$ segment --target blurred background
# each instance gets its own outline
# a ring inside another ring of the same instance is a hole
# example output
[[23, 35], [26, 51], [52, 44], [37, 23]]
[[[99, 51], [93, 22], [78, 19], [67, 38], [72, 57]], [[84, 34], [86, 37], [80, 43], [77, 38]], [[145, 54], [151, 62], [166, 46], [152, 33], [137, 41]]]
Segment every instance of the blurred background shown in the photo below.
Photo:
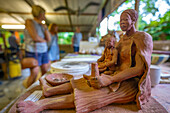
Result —
[[[22, 84], [23, 80], [30, 75], [29, 70], [21, 70], [20, 62], [17, 57], [15, 53], [11, 53], [8, 49], [10, 46], [8, 39], [11, 35], [11, 31], [13, 31], [16, 38], [19, 43], [20, 55], [24, 56], [25, 51], [24, 34], [25, 25], [25, 20], [29, 18], [33, 19], [31, 12], [31, 7], [34, 5], [39, 5], [43, 7], [46, 11], [46, 19], [42, 23], [47, 25], [47, 26], [51, 23], [56, 23], [58, 27], [58, 42], [60, 50], [60, 58], [62, 58], [69, 53], [73, 53], [73, 49], [71, 47], [71, 39], [74, 34], [76, 27], [79, 27], [83, 36], [83, 40], [80, 44], [80, 49], [79, 53], [84, 54], [94, 54], [101, 55], [104, 47], [104, 43], [105, 39], [109, 33], [113, 33], [117, 36], [117, 40], [119, 40], [119, 36], [123, 33], [120, 28], [119, 23], [120, 19], [120, 15], [124, 10], [129, 8], [136, 9], [139, 15], [138, 23], [137, 21], [136, 25], [136, 29], [140, 31], [144, 31], [148, 33], [153, 37], [153, 41], [154, 45], [153, 48], [156, 52], [152, 56], [152, 64], [159, 65], [169, 61], [170, 49], [170, 0], [0, 0], [0, 65], [0, 110], [3, 108], [13, 100], [26, 89]], [[166, 77], [170, 77], [170, 71], [164, 71]], [[169, 63], [166, 67], [170, 67]]]

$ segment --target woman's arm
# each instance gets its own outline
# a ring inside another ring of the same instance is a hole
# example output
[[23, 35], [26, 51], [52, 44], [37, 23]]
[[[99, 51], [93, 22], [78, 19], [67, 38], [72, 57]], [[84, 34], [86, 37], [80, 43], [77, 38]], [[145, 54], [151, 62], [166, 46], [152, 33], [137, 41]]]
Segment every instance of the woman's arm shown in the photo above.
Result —
[[38, 42], [46, 42], [46, 40], [45, 40], [38, 35], [34, 26], [34, 24], [32, 20], [31, 19], [27, 19], [29, 20], [26, 20], [25, 24], [26, 28], [28, 31], [33, 40], [33, 41]]
[[42, 24], [42, 25], [45, 30], [45, 40], [48, 42], [52, 41], [51, 40], [50, 32], [49, 32], [47, 27], [46, 24]]

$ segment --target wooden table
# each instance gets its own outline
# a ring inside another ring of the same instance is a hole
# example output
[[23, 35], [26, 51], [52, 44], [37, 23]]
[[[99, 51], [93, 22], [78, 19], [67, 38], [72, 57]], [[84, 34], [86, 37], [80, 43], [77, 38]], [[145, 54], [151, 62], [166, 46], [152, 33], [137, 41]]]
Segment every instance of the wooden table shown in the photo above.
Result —
[[[97, 110], [96, 110], [91, 113], [165, 113], [169, 112], [170, 113], [170, 84], [159, 84], [154, 87], [153, 87], [151, 91], [152, 91], [152, 96], [150, 101], [147, 105], [146, 103], [146, 108], [143, 110], [138, 110], [135, 104], [134, 103], [124, 104], [112, 104]], [[30, 87], [29, 88], [27, 92], [22, 95], [18, 98], [17, 98], [15, 102], [12, 103], [6, 111], [9, 111], [7, 110], [11, 109], [11, 113], [16, 113], [14, 112], [16, 108], [16, 103], [21, 100], [23, 100], [29, 96], [32, 92], [38, 89], [40, 89], [39, 85], [39, 81], [38, 81], [35, 83]], [[75, 113], [75, 110], [73, 109], [69, 110], [47, 110], [42, 112], [46, 112], [65, 113]], [[47, 75], [46, 73], [43, 77]]]
[[156, 85], [156, 86], [152, 88], [151, 92], [153, 92], [151, 94], [153, 98], [157, 100], [166, 110], [170, 113], [170, 84], [160, 84]]
[[[138, 110], [136, 105], [135, 103], [121, 104], [113, 104], [103, 107], [92, 112], [90, 113], [166, 113], [170, 112], [170, 84], [158, 84], [158, 85], [152, 88], [152, 97], [151, 97], [149, 102], [145, 105], [143, 110]], [[19, 97], [14, 104], [10, 108], [10, 109], [9, 113], [15, 113], [16, 107], [16, 103], [21, 100], [23, 100], [29, 96], [32, 93], [36, 90], [37, 90], [41, 89], [39, 85], [32, 88], [28, 91]], [[69, 109], [71, 110], [44, 110], [43, 113], [75, 113], [75, 110], [73, 109]]]

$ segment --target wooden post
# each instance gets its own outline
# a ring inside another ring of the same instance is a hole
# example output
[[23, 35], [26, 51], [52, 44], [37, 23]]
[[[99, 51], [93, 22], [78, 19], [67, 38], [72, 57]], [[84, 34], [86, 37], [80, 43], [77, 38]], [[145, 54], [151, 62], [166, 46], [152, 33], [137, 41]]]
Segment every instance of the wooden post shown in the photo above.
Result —
[[[137, 12], [139, 16], [139, 10], [140, 0], [135, 0], [135, 9]], [[138, 20], [135, 24], [135, 27], [137, 31], [138, 29]]]

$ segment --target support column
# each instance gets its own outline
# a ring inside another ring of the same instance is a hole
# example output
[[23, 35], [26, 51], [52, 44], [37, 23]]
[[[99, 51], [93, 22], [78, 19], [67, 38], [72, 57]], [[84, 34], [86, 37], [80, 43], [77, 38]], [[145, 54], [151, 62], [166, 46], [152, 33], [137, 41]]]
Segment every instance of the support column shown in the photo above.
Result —
[[[139, 16], [139, 10], [140, 0], [135, 0], [135, 9], [137, 12]], [[135, 24], [135, 27], [137, 31], [138, 29], [138, 20]]]

